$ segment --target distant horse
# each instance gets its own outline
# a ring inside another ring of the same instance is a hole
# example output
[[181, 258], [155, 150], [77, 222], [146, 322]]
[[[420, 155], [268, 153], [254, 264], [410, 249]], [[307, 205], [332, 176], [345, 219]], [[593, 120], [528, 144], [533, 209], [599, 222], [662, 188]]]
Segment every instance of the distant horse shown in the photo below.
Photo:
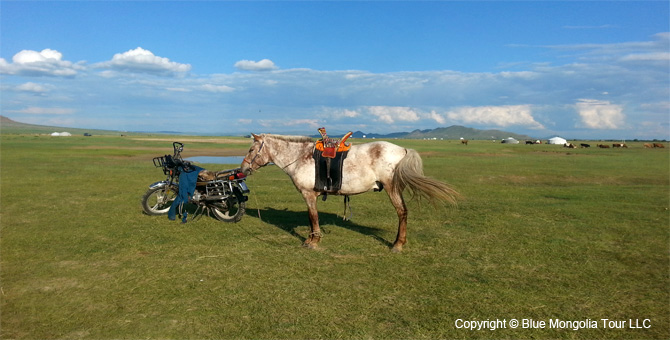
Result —
[[624, 143], [615, 143], [611, 145], [613, 146], [611, 147], [616, 148], [628, 148], [626, 144]]
[[[373, 190], [385, 189], [396, 211], [399, 220], [397, 237], [391, 250], [398, 253], [406, 242], [407, 210], [403, 196], [404, 189], [408, 188], [413, 195], [433, 202], [442, 201], [454, 203], [459, 194], [444, 183], [423, 175], [422, 161], [418, 153], [414, 150], [401, 147], [388, 142], [379, 141], [357, 145], [352, 145], [343, 163], [341, 190], [328, 194], [345, 195], [354, 195]], [[267, 134], [253, 135], [254, 140], [241, 165], [242, 171], [250, 173], [272, 162], [288, 174], [296, 188], [302, 195], [307, 205], [311, 231], [303, 245], [312, 249], [316, 248], [322, 236], [319, 225], [317, 206], [317, 197], [323, 193], [315, 190], [315, 162], [312, 156], [315, 148], [315, 142], [310, 137], [288, 136]]]
[[466, 139], [461, 139], [461, 144], [465, 144], [467, 147], [468, 143], [468, 140]]
[[581, 148], [590, 148], [590, 144], [582, 143], [580, 145]]
[[600, 148], [609, 148], [609, 145], [600, 144], [596, 145]]
[[661, 143], [653, 143], [653, 147], [656, 148], [664, 148], [664, 145]]

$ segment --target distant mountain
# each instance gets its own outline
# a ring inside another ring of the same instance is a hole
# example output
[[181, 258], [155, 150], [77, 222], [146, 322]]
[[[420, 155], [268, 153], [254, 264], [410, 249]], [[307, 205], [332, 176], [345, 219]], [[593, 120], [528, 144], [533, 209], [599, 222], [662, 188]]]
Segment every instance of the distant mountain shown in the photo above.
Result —
[[532, 139], [532, 137], [515, 133], [497, 130], [482, 130], [454, 125], [455, 126], [437, 128], [432, 130], [415, 130], [405, 136], [404, 138], [417, 139], [431, 138], [456, 139], [465, 138], [463, 139], [482, 140], [497, 140], [505, 138], [512, 137], [518, 140]]
[[[386, 134], [366, 133], [359, 131], [354, 132], [352, 136], [354, 138], [399, 139], [459, 139], [461, 138], [475, 140], [500, 140], [504, 138], [512, 137], [518, 140], [534, 139], [532, 137], [525, 135], [509, 132], [497, 130], [482, 130], [455, 125], [448, 127], [442, 127], [434, 129], [418, 130], [418, 129], [411, 132], [398, 132]], [[317, 135], [312, 137], [321, 137]], [[336, 138], [341, 136], [332, 136]]]

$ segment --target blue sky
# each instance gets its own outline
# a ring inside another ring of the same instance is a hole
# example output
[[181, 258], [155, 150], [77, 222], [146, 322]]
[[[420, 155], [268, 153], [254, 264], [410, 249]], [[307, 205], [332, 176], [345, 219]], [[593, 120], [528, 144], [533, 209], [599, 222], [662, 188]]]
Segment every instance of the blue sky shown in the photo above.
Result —
[[266, 132], [313, 134], [320, 125], [337, 132], [352, 130], [381, 133], [461, 125], [483, 129], [499, 129], [541, 137], [559, 135], [569, 138], [670, 139], [670, 6], [667, 1], [567, 2], [539, 1], [336, 2], [118, 1], [1, 1], [0, 6], [0, 82], [2, 115], [22, 122], [73, 127], [152, 131], [171, 130], [211, 134], [241, 134]]

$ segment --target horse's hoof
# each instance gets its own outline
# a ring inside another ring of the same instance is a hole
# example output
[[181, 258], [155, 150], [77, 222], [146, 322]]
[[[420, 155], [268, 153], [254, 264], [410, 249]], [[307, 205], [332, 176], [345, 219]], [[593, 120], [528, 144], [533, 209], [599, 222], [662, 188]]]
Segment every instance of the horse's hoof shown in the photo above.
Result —
[[393, 248], [392, 246], [391, 252], [394, 253], [401, 253], [402, 251], [402, 246], [394, 246]]
[[313, 242], [306, 242], [301, 245], [304, 247], [310, 249], [317, 249], [318, 245], [317, 243]]

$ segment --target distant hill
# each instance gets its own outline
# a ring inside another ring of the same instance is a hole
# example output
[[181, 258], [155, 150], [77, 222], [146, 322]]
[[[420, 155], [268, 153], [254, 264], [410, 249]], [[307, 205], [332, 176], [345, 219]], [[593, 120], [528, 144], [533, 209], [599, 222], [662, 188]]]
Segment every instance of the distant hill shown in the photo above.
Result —
[[461, 138], [475, 140], [500, 140], [504, 138], [512, 137], [518, 140], [534, 139], [532, 137], [515, 133], [497, 130], [482, 130], [455, 125], [448, 127], [442, 127], [434, 129], [419, 130], [415, 130], [411, 132], [400, 132], [385, 134], [366, 133], [359, 131], [354, 132], [352, 137], [357, 138], [378, 138], [391, 139], [395, 138], [402, 139], [459, 139]]
[[69, 132], [74, 135], [82, 135], [85, 133], [96, 135], [118, 135], [122, 133], [118, 131], [74, 128], [50, 126], [29, 124], [17, 122], [7, 117], [0, 115], [0, 133], [5, 134], [50, 134], [54, 132]]
[[482, 130], [455, 125], [445, 128], [443, 127], [430, 130], [415, 130], [405, 136], [405, 138], [416, 138], [420, 139], [427, 138], [460, 139], [460, 138], [476, 140], [499, 140], [505, 138], [512, 137], [518, 140], [532, 139], [532, 137], [515, 133], [497, 130]]

